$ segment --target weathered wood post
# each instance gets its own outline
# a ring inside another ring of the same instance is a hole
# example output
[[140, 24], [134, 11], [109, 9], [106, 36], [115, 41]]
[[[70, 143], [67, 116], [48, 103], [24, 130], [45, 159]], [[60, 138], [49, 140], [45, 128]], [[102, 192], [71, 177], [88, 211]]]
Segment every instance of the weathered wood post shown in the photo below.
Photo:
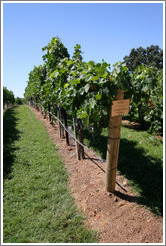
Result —
[[[63, 107], [60, 107], [60, 119], [63, 124], [64, 124], [64, 118], [63, 111]], [[61, 127], [61, 137], [64, 138], [65, 138], [64, 132], [64, 128], [62, 124]]]
[[[83, 143], [83, 125], [81, 119], [79, 119], [77, 120], [78, 124], [78, 128], [79, 138], [80, 143], [84, 144]], [[79, 145], [80, 153], [81, 160], [82, 159], [84, 159], [84, 150], [83, 146]]]
[[44, 120], [46, 117], [46, 110], [44, 108]]
[[[78, 133], [77, 135], [77, 129], [76, 122], [77, 124], [76, 120], [77, 121], [75, 117], [73, 117], [73, 121], [74, 131], [74, 135], [77, 140]], [[77, 159], [80, 160], [81, 160], [80, 154], [80, 150], [79, 145], [77, 141], [75, 141], [76, 145], [76, 149]]]
[[50, 113], [51, 111], [51, 107], [49, 103], [48, 102], [48, 106], [49, 118], [50, 124], [52, 120], [52, 117]]
[[[60, 121], [60, 108], [58, 106], [57, 113], [57, 117]], [[61, 136], [61, 124], [58, 120], [59, 132], [60, 138]]]
[[[63, 116], [66, 129], [67, 127], [68, 129], [67, 117], [67, 113], [65, 109], [63, 108], [62, 107]], [[65, 131], [66, 135], [66, 144], [69, 145], [69, 135], [67, 131]]]
[[[120, 138], [120, 133], [122, 116], [123, 112], [122, 114], [117, 108], [117, 113], [116, 111], [114, 115], [113, 112], [113, 106], [112, 106], [110, 111], [109, 124], [108, 134], [107, 153], [107, 159], [106, 178], [106, 190], [109, 192], [115, 192], [115, 188], [116, 176], [118, 161], [119, 150]], [[121, 100], [125, 101], [124, 98], [124, 91], [120, 90], [118, 90], [118, 92], [115, 98], [115, 100]], [[112, 116], [115, 115], [117, 116]]]

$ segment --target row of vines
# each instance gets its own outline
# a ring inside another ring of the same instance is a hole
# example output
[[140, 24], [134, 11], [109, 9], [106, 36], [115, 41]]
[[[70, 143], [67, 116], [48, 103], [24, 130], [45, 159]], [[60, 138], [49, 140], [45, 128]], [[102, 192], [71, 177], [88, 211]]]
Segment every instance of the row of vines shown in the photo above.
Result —
[[[125, 90], [125, 98], [130, 98], [131, 102], [130, 110], [130, 114], [138, 114], [141, 125], [145, 121], [150, 123], [149, 130], [158, 133], [162, 134], [162, 71], [152, 67], [139, 66], [132, 74], [126, 66], [125, 63], [119, 62], [113, 65], [112, 72], [109, 65], [103, 59], [101, 63], [95, 63], [94, 61], [84, 62], [82, 55], [81, 46], [77, 44], [74, 48], [73, 55], [71, 59], [66, 47], [62, 43], [60, 38], [56, 37], [51, 40], [48, 45], [42, 49], [44, 53], [43, 58], [44, 64], [37, 66], [29, 73], [29, 80], [24, 94], [26, 101], [32, 101], [36, 103], [40, 103], [43, 107], [54, 113], [58, 113], [62, 120], [66, 121], [67, 113], [72, 116], [78, 128], [78, 132], [82, 132], [83, 125], [91, 130], [96, 137], [100, 135], [103, 127], [104, 128], [108, 127], [109, 113], [112, 102], [117, 93], [118, 89]], [[82, 139], [82, 134], [80, 134], [80, 138]]]

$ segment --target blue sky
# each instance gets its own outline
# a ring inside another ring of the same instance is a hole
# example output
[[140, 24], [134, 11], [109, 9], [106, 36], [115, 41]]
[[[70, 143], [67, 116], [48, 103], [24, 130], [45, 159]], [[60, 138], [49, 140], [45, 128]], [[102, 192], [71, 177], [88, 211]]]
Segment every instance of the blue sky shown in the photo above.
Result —
[[123, 61], [124, 56], [129, 54], [132, 48], [137, 48], [141, 46], [145, 48], [153, 44], [163, 48], [163, 5], [161, 2], [155, 3], [151, 2], [147, 3], [138, 3], [134, 2], [128, 3], [114, 3], [110, 2], [106, 3], [59, 3], [55, 2], [51, 3], [11, 3], [3, 3], [3, 83], [8, 89], [13, 91], [15, 97], [23, 97], [24, 92], [26, 87], [29, 73], [35, 65], [43, 64], [42, 54], [42, 47], [48, 44], [52, 37], [59, 36], [66, 47], [71, 57], [73, 53], [73, 48], [76, 44], [80, 44], [83, 52], [84, 61], [94, 60], [96, 62], [101, 62], [103, 58], [106, 62], [111, 63], [111, 68], [116, 61]]

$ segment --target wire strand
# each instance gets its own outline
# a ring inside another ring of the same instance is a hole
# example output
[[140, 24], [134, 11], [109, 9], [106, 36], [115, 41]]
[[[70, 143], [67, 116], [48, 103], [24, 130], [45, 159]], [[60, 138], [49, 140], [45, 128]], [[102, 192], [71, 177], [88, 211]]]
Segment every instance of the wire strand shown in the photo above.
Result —
[[[52, 114], [51, 112], [47, 111], [45, 112], [48, 113], [52, 115], [52, 117], [58, 120], [65, 130], [66, 131], [67, 131], [70, 136], [80, 145], [88, 151], [94, 156], [101, 162], [103, 163], [106, 161], [104, 160], [94, 153], [83, 144], [77, 139], [73, 136], [74, 135], [70, 133], [66, 127], [59, 118]], [[45, 111], [45, 109], [41, 104], [37, 103], [35, 104], [37, 104], [43, 108]]]

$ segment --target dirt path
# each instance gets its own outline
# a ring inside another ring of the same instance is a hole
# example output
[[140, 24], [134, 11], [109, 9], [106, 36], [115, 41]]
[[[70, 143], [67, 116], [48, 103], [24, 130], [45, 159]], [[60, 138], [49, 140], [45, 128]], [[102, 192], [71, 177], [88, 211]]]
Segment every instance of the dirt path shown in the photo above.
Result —
[[32, 110], [43, 123], [56, 146], [64, 162], [70, 177], [69, 180], [69, 185], [78, 206], [80, 208], [87, 219], [86, 222], [91, 228], [99, 232], [100, 239], [100, 243], [163, 243], [163, 221], [162, 217], [156, 217], [149, 211], [142, 206], [138, 204], [138, 198], [132, 193], [130, 188], [127, 184], [127, 180], [121, 175], [117, 174], [116, 194], [110, 194], [105, 191], [105, 165], [97, 161], [88, 152], [88, 156], [92, 157], [92, 161], [88, 158], [84, 160], [78, 161], [76, 158], [76, 153], [75, 146], [67, 147], [65, 140], [59, 137], [58, 125], [51, 126], [47, 119], [44, 119], [40, 112], [32, 108]]

